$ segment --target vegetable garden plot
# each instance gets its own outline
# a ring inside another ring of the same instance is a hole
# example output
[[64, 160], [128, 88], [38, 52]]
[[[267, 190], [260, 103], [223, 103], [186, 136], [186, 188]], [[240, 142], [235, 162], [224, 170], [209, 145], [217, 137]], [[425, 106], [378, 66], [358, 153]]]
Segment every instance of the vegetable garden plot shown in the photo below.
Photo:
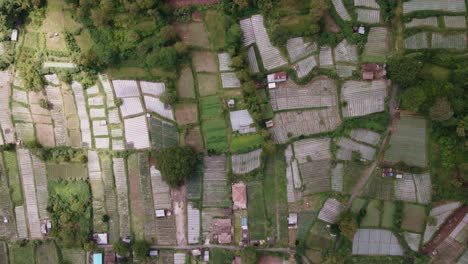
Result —
[[47, 176], [49, 180], [59, 181], [60, 180], [67, 180], [71, 181], [76, 180], [84, 180], [88, 178], [88, 174], [87, 169], [85, 164], [75, 163], [64, 163], [60, 164], [54, 163], [47, 163], [46, 166], [47, 172]]
[[26, 91], [21, 90], [14, 88], [13, 89], [13, 96], [12, 96], [14, 101], [25, 104], [28, 104], [28, 96]]
[[423, 117], [413, 116], [402, 116], [397, 124], [397, 131], [392, 135], [389, 143], [390, 147], [385, 154], [385, 161], [392, 162], [397, 162], [402, 161], [410, 165], [422, 167], [426, 167], [426, 121]]
[[347, 78], [352, 76], [354, 71], [356, 71], [356, 66], [344, 65], [336, 65], [336, 71], [339, 77], [342, 78]]
[[106, 215], [104, 190], [104, 186], [102, 181], [102, 177], [99, 157], [97, 152], [89, 150], [88, 153], [88, 171], [90, 186], [91, 186], [92, 196], [93, 218], [94, 230], [101, 232], [105, 231], [105, 224], [102, 220], [104, 215]]
[[366, 129], [362, 129], [358, 128], [359, 129], [353, 129], [350, 134], [350, 137], [354, 140], [359, 142], [363, 142], [372, 145], [376, 145], [380, 142], [381, 136], [377, 133]]
[[12, 77], [9, 71], [0, 71], [0, 126], [2, 130], [3, 134], [4, 142], [7, 143], [16, 143], [14, 132], [14, 127], [12, 123], [11, 117], [11, 113], [9, 108], [10, 102], [9, 103], [10, 93], [10, 84]]
[[387, 93], [385, 80], [375, 80], [371, 82], [359, 81], [345, 81], [342, 86], [341, 99], [343, 105], [342, 110], [344, 117], [362, 116], [378, 112], [384, 111], [385, 103], [385, 98]]
[[135, 115], [140, 114], [144, 112], [143, 106], [139, 97], [127, 97], [120, 100], [122, 100], [122, 104], [120, 107], [121, 112], [122, 114], [123, 119], [124, 118]]
[[302, 78], [306, 76], [318, 65], [315, 56], [311, 56], [301, 61], [300, 61], [293, 66], [294, 70], [295, 68], [296, 73], [299, 78]]
[[339, 145], [339, 150], [337, 154], [337, 158], [343, 160], [351, 160], [352, 158], [352, 152], [356, 151], [360, 153], [361, 154], [361, 158], [368, 160], [368, 161], [373, 160], [375, 155], [376, 149], [373, 148], [356, 142], [350, 139], [343, 137], [337, 142], [338, 147]]
[[424, 225], [426, 218], [426, 211], [425, 213], [426, 208], [423, 206], [413, 204], [405, 203], [403, 207], [403, 215], [401, 224], [401, 228], [408, 231], [415, 232], [419, 233], [423, 231]]
[[80, 127], [82, 139], [82, 143], [83, 147], [91, 147], [91, 142], [92, 142], [90, 126], [88, 114], [82, 85], [81, 84], [77, 82], [73, 82], [71, 86], [72, 89], [75, 96], [75, 103], [77, 107], [77, 110], [78, 116], [80, 120]]
[[27, 239], [28, 237], [28, 232], [26, 219], [25, 214], [25, 210], [24, 206], [18, 206], [16, 207], [15, 208], [16, 228], [17, 228], [18, 236], [19, 239]]
[[409, 22], [405, 23], [405, 27], [408, 28], [425, 26], [429, 27], [433, 27], [437, 28], [438, 26], [438, 21], [437, 17], [427, 17], [425, 18], [414, 18]]
[[42, 219], [48, 218], [47, 205], [48, 207], [48, 189], [47, 184], [46, 167], [44, 162], [34, 155], [31, 155], [32, 159], [34, 172], [35, 182], [36, 186], [37, 198], [39, 217]]
[[286, 46], [289, 56], [291, 62], [295, 62], [301, 59], [302, 58], [306, 57], [312, 53], [317, 51], [317, 45], [314, 41], [314, 43], [308, 42], [304, 42], [304, 39], [301, 37], [295, 37], [297, 38], [292, 38], [287, 40]]
[[179, 36], [186, 45], [199, 47], [204, 48], [209, 47], [210, 43], [208, 37], [208, 35], [204, 27], [204, 24], [200, 22], [193, 22], [189, 23], [175, 23], [174, 26], [175, 31], [177, 32]]
[[139, 97], [140, 95], [137, 82], [133, 80], [113, 80], [112, 82], [116, 96], [119, 98], [132, 97]]
[[29, 235], [31, 239], [41, 239], [42, 235], [40, 231], [40, 223], [38, 209], [37, 196], [34, 181], [33, 168], [29, 150], [25, 149], [17, 149], [17, 155], [19, 167], [25, 199], [25, 203], [27, 211], [27, 215]]
[[299, 109], [316, 107], [335, 106], [337, 105], [337, 88], [335, 82], [327, 77], [322, 76], [314, 79], [305, 85], [298, 85], [290, 80], [278, 84], [278, 88], [269, 90], [271, 106], [276, 111], [280, 110]]
[[354, 6], [363, 6], [365, 7], [379, 9], [380, 7], [376, 1], [377, 0], [354, 0]]
[[240, 21], [240, 27], [242, 31], [242, 38], [243, 44], [244, 46], [248, 46], [256, 42], [252, 23], [251, 20], [251, 18], [247, 18]]
[[200, 235], [201, 229], [200, 218], [201, 218], [199, 209], [193, 207], [193, 206], [190, 202], [187, 206], [187, 213], [188, 231], [187, 229], [188, 237], [188, 243], [191, 244], [198, 244], [200, 240]]
[[14, 121], [25, 122], [31, 123], [32, 122], [32, 118], [28, 108], [16, 103], [12, 103], [12, 113]]
[[343, 0], [332, 0], [333, 5], [337, 13], [341, 18], [342, 19], [346, 21], [350, 21], [351, 19], [351, 17], [348, 12], [346, 8], [343, 3]]
[[[3, 162], [0, 162], [1, 169], [0, 172], [1, 179], [0, 188], [0, 216], [8, 218], [8, 223], [4, 223], [0, 224], [0, 239], [9, 240], [15, 240], [17, 236], [16, 229], [20, 228], [25, 231], [17, 234], [25, 234], [20, 238], [27, 238], [27, 230], [26, 223], [24, 215], [24, 208], [22, 209], [23, 219], [23, 223], [17, 223], [18, 220], [15, 221], [15, 215], [16, 209], [13, 204], [10, 196], [14, 197], [15, 192], [19, 192], [22, 190], [16, 190], [13, 186], [13, 184], [9, 178], [10, 182], [9, 187], [7, 184], [7, 176], [5, 173], [5, 167], [3, 167]], [[20, 188], [18, 181], [16, 188]], [[2, 157], [0, 154], [0, 160]], [[13, 201], [19, 203], [19, 201]]]
[[202, 152], [203, 150], [203, 139], [201, 135], [200, 127], [196, 126], [197, 127], [190, 128], [188, 129], [184, 139], [184, 143], [192, 147], [195, 152]]
[[109, 216], [109, 239], [110, 243], [114, 243], [118, 241], [120, 237], [119, 226], [119, 211], [117, 206], [117, 202], [118, 203], [114, 185], [114, 180], [112, 168], [112, 162], [109, 156], [101, 156], [102, 172], [102, 178], [104, 185], [105, 201], [106, 211]]
[[389, 50], [388, 37], [388, 32], [387, 28], [383, 27], [372, 27], [369, 32], [368, 39], [367, 43], [365, 45], [363, 55], [373, 60], [378, 60], [385, 57]]
[[443, 19], [444, 19], [444, 23], [446, 28], [466, 28], [466, 21], [465, 16], [444, 16]]
[[95, 120], [97, 121], [92, 121], [93, 131], [93, 135], [96, 136], [108, 136], [109, 134], [107, 123], [105, 120]]
[[149, 158], [147, 154], [139, 152], [138, 157], [138, 162], [140, 170], [140, 188], [141, 202], [144, 209], [144, 233], [145, 239], [151, 241], [156, 242], [156, 235], [155, 214], [155, 210], [153, 196], [152, 182], [150, 172]]
[[86, 257], [86, 253], [84, 250], [78, 249], [70, 249], [64, 248], [60, 251], [62, 251], [63, 259], [69, 263], [74, 264], [83, 264], [87, 263]]
[[141, 92], [144, 94], [145, 94], [158, 97], [164, 94], [165, 90], [165, 84], [162, 82], [156, 82], [140, 81]]
[[157, 98], [149, 96], [144, 96], [144, 99], [147, 111], [150, 111], [156, 113], [165, 118], [172, 120], [174, 120], [174, 117], [171, 106], [168, 104], [163, 103], [159, 98]]
[[343, 164], [341, 163], [337, 163], [335, 167], [332, 169], [331, 176], [331, 184], [332, 190], [338, 192], [342, 192], [343, 190]]
[[327, 160], [331, 159], [330, 144], [330, 138], [323, 138], [317, 139], [311, 138], [313, 139], [305, 139], [297, 141], [293, 143], [294, 149], [295, 157], [300, 164], [305, 163], [312, 160], [316, 161], [317, 160]]
[[400, 256], [404, 254], [401, 246], [397, 238], [391, 231], [378, 229], [358, 229], [354, 236], [353, 240], [352, 253], [354, 255], [385, 255]]
[[259, 68], [256, 56], [254, 47], [253, 46], [248, 49], [248, 62], [250, 70], [253, 73], [257, 73], [259, 72]]
[[426, 225], [423, 238], [423, 244], [424, 244], [430, 241], [432, 237], [439, 228], [452, 213], [461, 206], [461, 202], [450, 202], [452, 203], [448, 203], [432, 208], [432, 209], [429, 214], [429, 217], [431, 217], [435, 219], [435, 224], [433, 225], [428, 224], [430, 223], [426, 223]]
[[106, 110], [102, 108], [96, 109], [97, 108], [92, 108], [88, 111], [90, 111], [90, 115], [91, 119], [95, 119], [104, 118], [106, 117], [105, 111]]
[[186, 262], [186, 254], [184, 253], [174, 253], [174, 264], [185, 264]]
[[319, 213], [318, 218], [319, 219], [326, 222], [331, 223], [335, 223], [339, 215], [345, 208], [346, 207], [337, 200], [333, 198], [328, 198], [324, 204], [322, 208]]
[[55, 242], [51, 240], [38, 244], [36, 247], [36, 256], [37, 264], [48, 264], [59, 263], [59, 259]]
[[433, 33], [432, 36], [432, 43], [431, 47], [433, 48], [450, 49], [459, 49], [459, 50], [468, 48], [467, 47], [467, 39], [465, 34], [450, 34], [444, 35], [440, 33]]
[[294, 177], [291, 166], [291, 159], [293, 155], [292, 145], [288, 145], [285, 151], [286, 162], [287, 166], [286, 170], [287, 188], [287, 195], [288, 203], [292, 203], [296, 201], [296, 199], [294, 189], [294, 184], [293, 177]]
[[178, 143], [178, 132], [176, 127], [171, 123], [157, 119], [158, 118], [150, 117], [149, 120], [150, 130], [151, 136], [152, 148], [159, 149], [165, 147], [176, 146]]
[[89, 97], [88, 100], [88, 105], [91, 106], [103, 106], [104, 104], [104, 100], [102, 96], [95, 96], [93, 97]]
[[150, 147], [149, 135], [146, 118], [145, 116], [140, 116], [124, 120], [125, 134], [125, 139], [127, 143], [127, 147], [131, 149], [142, 149]]
[[223, 72], [224, 71], [231, 71], [234, 70], [230, 67], [231, 63], [231, 56], [228, 54], [230, 53], [219, 53], [218, 55], [219, 67], [219, 71]]
[[97, 85], [93, 85], [93, 86], [86, 89], [86, 93], [88, 96], [95, 95], [99, 94], [100, 93], [99, 89]]
[[130, 235], [130, 219], [129, 210], [128, 187], [127, 178], [125, 168], [125, 162], [123, 158], [113, 158], [113, 173], [114, 171], [116, 189], [119, 215], [120, 237], [124, 238]]
[[240, 88], [241, 85], [240, 81], [237, 76], [236, 73], [232, 72], [228, 72], [230, 73], [221, 73], [221, 80], [223, 88]]
[[355, 45], [349, 44], [345, 38], [344, 40], [339, 43], [334, 49], [335, 61], [338, 62], [353, 62], [353, 63], [358, 61], [357, 46]]
[[57, 74], [46, 74], [48, 75], [44, 75], [45, 80], [53, 85], [58, 85], [60, 84], [60, 80], [58, 78]]
[[388, 201], [384, 201], [383, 210], [382, 214], [381, 227], [386, 228], [392, 228], [394, 224], [394, 215], [396, 210], [396, 206], [395, 203]]
[[369, 200], [369, 202], [366, 209], [366, 213], [362, 220], [360, 224], [361, 227], [379, 227], [380, 221], [380, 215], [381, 201], [377, 200]]
[[406, 14], [416, 11], [437, 11], [458, 12], [465, 12], [466, 10], [465, 1], [463, 0], [441, 1], [439, 0], [412, 0], [403, 3], [403, 13]]
[[368, 182], [364, 190], [364, 195], [366, 196], [373, 197], [378, 199], [387, 200], [392, 200], [394, 196], [395, 186], [394, 179], [382, 178], [381, 175], [373, 175]]
[[397, 200], [401, 200], [409, 202], [415, 202], [417, 201], [416, 196], [416, 191], [413, 179], [411, 174], [405, 173], [403, 173], [403, 175], [402, 179], [398, 179], [398, 181], [396, 181], [395, 188], [395, 197]]
[[329, 191], [331, 190], [330, 179], [330, 175], [331, 161], [311, 161], [306, 163], [300, 164], [299, 167], [302, 177], [302, 183], [304, 187], [302, 191], [303, 195], [307, 195]]
[[34, 133], [34, 128], [32, 123], [17, 123], [15, 124], [17, 137], [24, 142], [31, 142], [35, 140]]
[[0, 242], [0, 264], [8, 264], [8, 251], [7, 244], [4, 242]]
[[63, 100], [61, 95], [60, 88], [50, 86], [46, 86], [45, 90], [46, 90], [47, 97], [48, 101], [52, 104], [52, 109], [50, 110], [52, 119], [54, 120], [54, 130], [57, 147], [58, 146], [66, 145], [68, 141], [68, 134], [66, 126], [66, 121], [63, 112]]
[[258, 240], [265, 239], [267, 230], [267, 222], [264, 195], [264, 189], [262, 183], [259, 181], [250, 181], [247, 186], [247, 196], [249, 228], [250, 236], [252, 240]]
[[154, 207], [156, 210], [163, 209], [171, 209], [172, 205], [170, 193], [170, 189], [166, 182], [162, 180], [162, 176], [159, 170], [156, 169], [154, 165], [151, 165], [150, 169], [150, 173], [152, 190], [153, 197]]
[[215, 61], [215, 56], [213, 53], [204, 51], [196, 51], [192, 53], [192, 59], [194, 66], [195, 71], [198, 72], [205, 72], [216, 73], [218, 69], [218, 68]]
[[260, 167], [261, 161], [262, 149], [258, 149], [244, 154], [233, 155], [232, 158], [232, 167], [233, 173], [238, 174], [243, 174], [248, 173]]
[[330, 47], [326, 46], [322, 47], [320, 47], [319, 59], [320, 67], [322, 68], [326, 68], [333, 67], [334, 64], [333, 59], [332, 50]]
[[230, 202], [228, 198], [229, 196], [229, 189], [227, 184], [226, 165], [226, 156], [205, 156], [204, 158], [203, 195], [203, 207], [229, 206]]
[[103, 74], [99, 74], [99, 79], [101, 83], [103, 88], [106, 95], [106, 104], [108, 108], [115, 107], [115, 98], [113, 89], [107, 75]]
[[206, 149], [215, 151], [220, 152], [226, 150], [228, 146], [227, 141], [227, 126], [224, 119], [218, 118], [208, 121], [202, 122], [202, 129], [205, 141], [205, 145]]
[[177, 88], [178, 94], [180, 97], [187, 98], [195, 98], [195, 95], [194, 80], [191, 68], [188, 66], [184, 66], [182, 67], [180, 76], [177, 82]]
[[276, 143], [286, 143], [290, 138], [297, 137], [301, 135], [311, 135], [335, 130], [341, 122], [341, 120], [337, 110], [335, 107], [330, 107], [325, 109], [313, 110], [293, 111], [276, 113], [273, 119], [275, 126], [268, 130], [271, 132]]
[[376, 10], [364, 9], [357, 8], [359, 9], [356, 9], [357, 17], [357, 21], [370, 24], [375, 24], [380, 22], [380, 10]]
[[120, 116], [119, 113], [118, 109], [110, 109], [112, 110], [108, 110], [108, 115], [109, 123], [112, 124], [121, 124]]
[[416, 188], [417, 193], [416, 191], [417, 201], [420, 203], [426, 204], [430, 203], [431, 199], [432, 186], [431, 185], [431, 179], [429, 173], [427, 172], [428, 173], [420, 174], [413, 174], [413, 177]]
[[77, 66], [73, 63], [69, 62], [55, 62], [49, 61], [51, 62], [44, 62], [43, 64], [43, 68], [74, 68]]
[[466, 248], [466, 243], [462, 244], [450, 237], [447, 237], [435, 250], [439, 253], [432, 258], [432, 263], [455, 263], [458, 257], [461, 256]]
[[191, 174], [190, 177], [187, 177], [187, 199], [192, 200], [199, 200], [203, 197], [201, 197], [202, 191], [202, 183], [203, 179], [202, 170], [202, 165], [199, 163], [197, 163], [196, 168]]
[[176, 233], [175, 214], [172, 214], [172, 215], [164, 217], [158, 218], [156, 218], [156, 230], [157, 244], [166, 245], [175, 245], [177, 241], [176, 240]]
[[193, 124], [198, 122], [198, 109], [196, 104], [190, 104], [184, 104], [176, 105], [175, 108], [175, 116], [176, 120], [179, 125]]
[[144, 213], [145, 209], [141, 199], [140, 190], [141, 187], [139, 166], [138, 153], [134, 153], [129, 156], [127, 160], [129, 192], [131, 211], [131, 215], [132, 231], [137, 239], [144, 239], [145, 227], [144, 229], [145, 221], [145, 217]]

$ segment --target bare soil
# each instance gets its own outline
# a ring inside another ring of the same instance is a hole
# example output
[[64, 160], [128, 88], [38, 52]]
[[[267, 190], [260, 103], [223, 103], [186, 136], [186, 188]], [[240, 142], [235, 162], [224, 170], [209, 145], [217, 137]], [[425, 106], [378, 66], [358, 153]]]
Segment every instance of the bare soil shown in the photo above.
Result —
[[330, 32], [337, 33], [341, 31], [340, 27], [338, 25], [334, 20], [333, 18], [328, 11], [325, 11], [323, 15], [324, 22], [325, 24], [326, 30]]
[[202, 152], [203, 150], [203, 141], [199, 127], [196, 127], [188, 129], [187, 133], [185, 137], [185, 144], [191, 146], [195, 152]]
[[184, 105], [177, 105], [175, 108], [175, 112], [177, 123], [180, 125], [190, 124], [193, 123], [197, 123], [198, 119], [198, 112], [197, 105], [195, 104], [186, 104]]
[[197, 52], [193, 52], [192, 56], [193, 62], [195, 69], [196, 72], [213, 72], [213, 73], [217, 72], [217, 67], [216, 63], [215, 56], [213, 53], [204, 51], [201, 51]]
[[219, 0], [169, 0], [168, 2], [171, 7], [175, 8], [179, 8], [184, 6], [195, 5], [197, 6], [202, 5], [211, 5], [219, 3]]
[[55, 142], [53, 126], [52, 125], [42, 124], [36, 124], [36, 134], [38, 143], [45, 147], [53, 147], [55, 146]]

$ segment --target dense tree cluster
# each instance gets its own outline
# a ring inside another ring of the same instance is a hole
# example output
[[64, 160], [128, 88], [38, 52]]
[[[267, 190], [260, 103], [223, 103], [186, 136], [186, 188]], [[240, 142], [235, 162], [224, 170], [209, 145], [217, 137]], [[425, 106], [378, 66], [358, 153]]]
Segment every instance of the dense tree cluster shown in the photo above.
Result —
[[181, 184], [185, 177], [190, 176], [195, 167], [197, 160], [196, 156], [190, 147], [186, 146], [181, 147], [177, 146], [172, 147], [167, 147], [155, 152], [156, 166], [161, 172], [163, 178], [165, 182], [169, 185], [173, 187], [177, 186]]

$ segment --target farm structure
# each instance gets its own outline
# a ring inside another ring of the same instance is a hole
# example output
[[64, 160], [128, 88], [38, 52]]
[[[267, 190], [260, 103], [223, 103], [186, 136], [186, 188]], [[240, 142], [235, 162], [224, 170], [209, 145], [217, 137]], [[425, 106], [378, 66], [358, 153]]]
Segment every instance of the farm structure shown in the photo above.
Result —
[[300, 165], [309, 161], [326, 160], [331, 159], [330, 144], [331, 141], [330, 138], [324, 138], [316, 139], [305, 139], [297, 141], [293, 143], [295, 157], [298, 161]]
[[428, 17], [424, 18], [414, 18], [409, 22], [405, 23], [405, 27], [408, 28], [419, 27], [423, 26], [428, 27], [433, 27], [437, 28], [438, 26], [438, 22], [437, 17]]
[[399, 256], [403, 255], [403, 250], [398, 240], [394, 234], [390, 230], [372, 229], [358, 229], [354, 236], [353, 240], [352, 253], [354, 255], [388, 255]]
[[444, 24], [446, 28], [466, 28], [466, 18], [463, 16], [445, 16], [443, 17], [444, 21]]
[[230, 117], [232, 130], [235, 131], [239, 132], [240, 134], [244, 134], [256, 132], [256, 128], [254, 126], [253, 128], [254, 122], [248, 111], [249, 110], [237, 110], [239, 111], [234, 111], [230, 112]]
[[343, 0], [332, 0], [333, 5], [336, 11], [341, 18], [346, 21], [350, 21], [352, 19], [344, 4], [343, 5]]
[[311, 54], [317, 51], [317, 44], [314, 42], [304, 42], [304, 40], [301, 36], [296, 38], [288, 39], [286, 46], [290, 60], [291, 62], [295, 62], [310, 55]]
[[232, 156], [232, 167], [233, 173], [238, 174], [243, 174], [251, 172], [260, 167], [261, 163], [261, 161], [262, 149], [258, 149], [244, 154], [237, 154]]
[[360, 142], [366, 143], [370, 145], [377, 145], [380, 141], [381, 136], [377, 133], [369, 130], [363, 129], [353, 129], [350, 133], [350, 137], [354, 140]]
[[244, 46], [248, 46], [254, 43], [256, 43], [258, 47], [265, 69], [270, 70], [286, 65], [287, 61], [283, 57], [278, 49], [271, 44], [268, 34], [264, 25], [264, 19], [262, 15], [253, 15], [252, 17], [240, 21], [241, 29], [243, 33], [243, 42]]
[[357, 16], [357, 21], [369, 24], [376, 24], [380, 22], [380, 10], [376, 10], [366, 9], [357, 8], [356, 10]]
[[14, 128], [11, 117], [11, 112], [9, 106], [9, 100], [11, 91], [10, 89], [10, 85], [12, 77], [10, 71], [6, 70], [7, 71], [0, 71], [0, 123], [1, 129], [3, 133], [3, 139], [1, 140], [2, 146], [4, 142], [5, 143], [12, 143], [16, 142], [15, 137], [15, 133]]
[[341, 101], [343, 105], [342, 109], [344, 117], [351, 117], [368, 115], [369, 114], [384, 111], [385, 103], [385, 98], [387, 94], [387, 86], [385, 80], [375, 80], [370, 82], [360, 81], [345, 81], [342, 86], [341, 97]]
[[229, 205], [230, 203], [228, 199], [229, 196], [226, 169], [226, 156], [205, 156], [204, 159], [203, 195], [203, 205], [206, 207], [220, 207]]
[[449, 49], [454, 49], [461, 50], [466, 49], [467, 45], [467, 39], [466, 34], [450, 34], [444, 35], [440, 33], [433, 33], [432, 36], [432, 41], [431, 46], [432, 48]]
[[187, 234], [189, 244], [195, 244], [199, 243], [200, 237], [201, 228], [200, 217], [200, 210], [196, 208], [195, 209], [191, 203], [190, 202], [187, 206], [187, 224], [188, 222], [187, 228], [188, 236]]
[[354, 6], [361, 6], [375, 9], [379, 9], [380, 7], [376, 0], [354, 0]]
[[339, 150], [336, 154], [337, 159], [342, 160], [346, 160], [348, 161], [352, 159], [352, 153], [355, 152], [359, 152], [360, 154], [361, 159], [364, 159], [369, 161], [374, 159], [375, 154], [377, 150], [373, 148], [363, 144], [359, 143], [348, 138], [343, 137], [338, 140], [337, 145], [339, 146]]
[[465, 12], [466, 10], [465, 1], [461, 0], [446, 1], [432, 0], [412, 0], [403, 3], [403, 13], [406, 14], [417, 11], [436, 11], [457, 12]]
[[389, 50], [388, 30], [384, 27], [371, 27], [368, 37], [368, 40], [364, 47], [363, 57], [367, 59], [365, 60], [380, 62], [384, 60]]
[[305, 77], [306, 76], [317, 66], [318, 66], [317, 58], [315, 56], [311, 56], [307, 58], [300, 61], [293, 65], [294, 70], [295, 70], [298, 77], [301, 78]]
[[337, 220], [339, 215], [345, 208], [345, 206], [339, 202], [339, 201], [333, 198], [328, 198], [324, 204], [322, 208], [319, 213], [318, 218], [319, 219], [326, 222], [331, 223], [335, 223]]
[[281, 112], [275, 114], [273, 120], [275, 125], [268, 130], [272, 133], [275, 142], [280, 144], [285, 143], [292, 138], [304, 135], [311, 135], [335, 130], [341, 122], [337, 107], [331, 107], [324, 109]]
[[343, 39], [334, 49], [335, 60], [337, 63], [340, 62], [354, 63], [358, 62], [357, 46], [352, 44], [349, 44], [346, 39]]
[[291, 79], [285, 82], [277, 83], [278, 87], [275, 89], [269, 89], [271, 105], [274, 111], [294, 109], [300, 109], [318, 107], [331, 107], [337, 105], [337, 94], [335, 82], [331, 79], [325, 76], [321, 76], [314, 79], [306, 85], [297, 85]]
[[406, 38], [405, 41], [405, 48], [410, 50], [425, 49], [429, 47], [428, 40], [429, 42], [429, 34], [426, 32], [420, 32]]
[[334, 64], [332, 52], [332, 48], [328, 46], [324, 46], [320, 47], [319, 59], [319, 63], [321, 68], [333, 68]]
[[429, 213], [429, 217], [430, 217], [434, 218], [435, 222], [433, 225], [427, 223], [425, 229], [423, 239], [423, 244], [425, 244], [430, 241], [433, 236], [436, 232], [448, 218], [451, 215], [459, 208], [463, 205], [459, 202], [449, 202], [451, 203], [446, 203], [433, 208]]
[[402, 115], [396, 126], [396, 131], [392, 135], [389, 143], [390, 147], [385, 154], [385, 161], [395, 163], [402, 161], [409, 165], [421, 167], [425, 167], [427, 163], [426, 158], [426, 121], [423, 117], [415, 116], [408, 116]]

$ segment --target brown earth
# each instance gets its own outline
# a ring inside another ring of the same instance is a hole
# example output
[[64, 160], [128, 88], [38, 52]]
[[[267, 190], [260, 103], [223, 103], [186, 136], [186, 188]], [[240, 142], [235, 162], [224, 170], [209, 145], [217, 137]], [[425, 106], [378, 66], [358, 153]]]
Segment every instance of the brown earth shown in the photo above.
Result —
[[187, 130], [187, 133], [185, 137], [185, 144], [191, 146], [195, 152], [202, 152], [203, 150], [203, 140], [201, 134], [200, 128], [199, 127], [195, 127]]
[[171, 7], [176, 8], [192, 5], [211, 5], [219, 3], [219, 0], [171, 0], [167, 1]]
[[198, 119], [198, 112], [197, 105], [195, 104], [186, 104], [184, 105], [179, 105], [175, 106], [175, 112], [177, 123], [180, 125], [190, 124], [193, 123], [197, 123]]
[[325, 11], [323, 14], [324, 23], [325, 23], [326, 30], [330, 32], [337, 33], [341, 31], [340, 27], [338, 25], [328, 11]]

